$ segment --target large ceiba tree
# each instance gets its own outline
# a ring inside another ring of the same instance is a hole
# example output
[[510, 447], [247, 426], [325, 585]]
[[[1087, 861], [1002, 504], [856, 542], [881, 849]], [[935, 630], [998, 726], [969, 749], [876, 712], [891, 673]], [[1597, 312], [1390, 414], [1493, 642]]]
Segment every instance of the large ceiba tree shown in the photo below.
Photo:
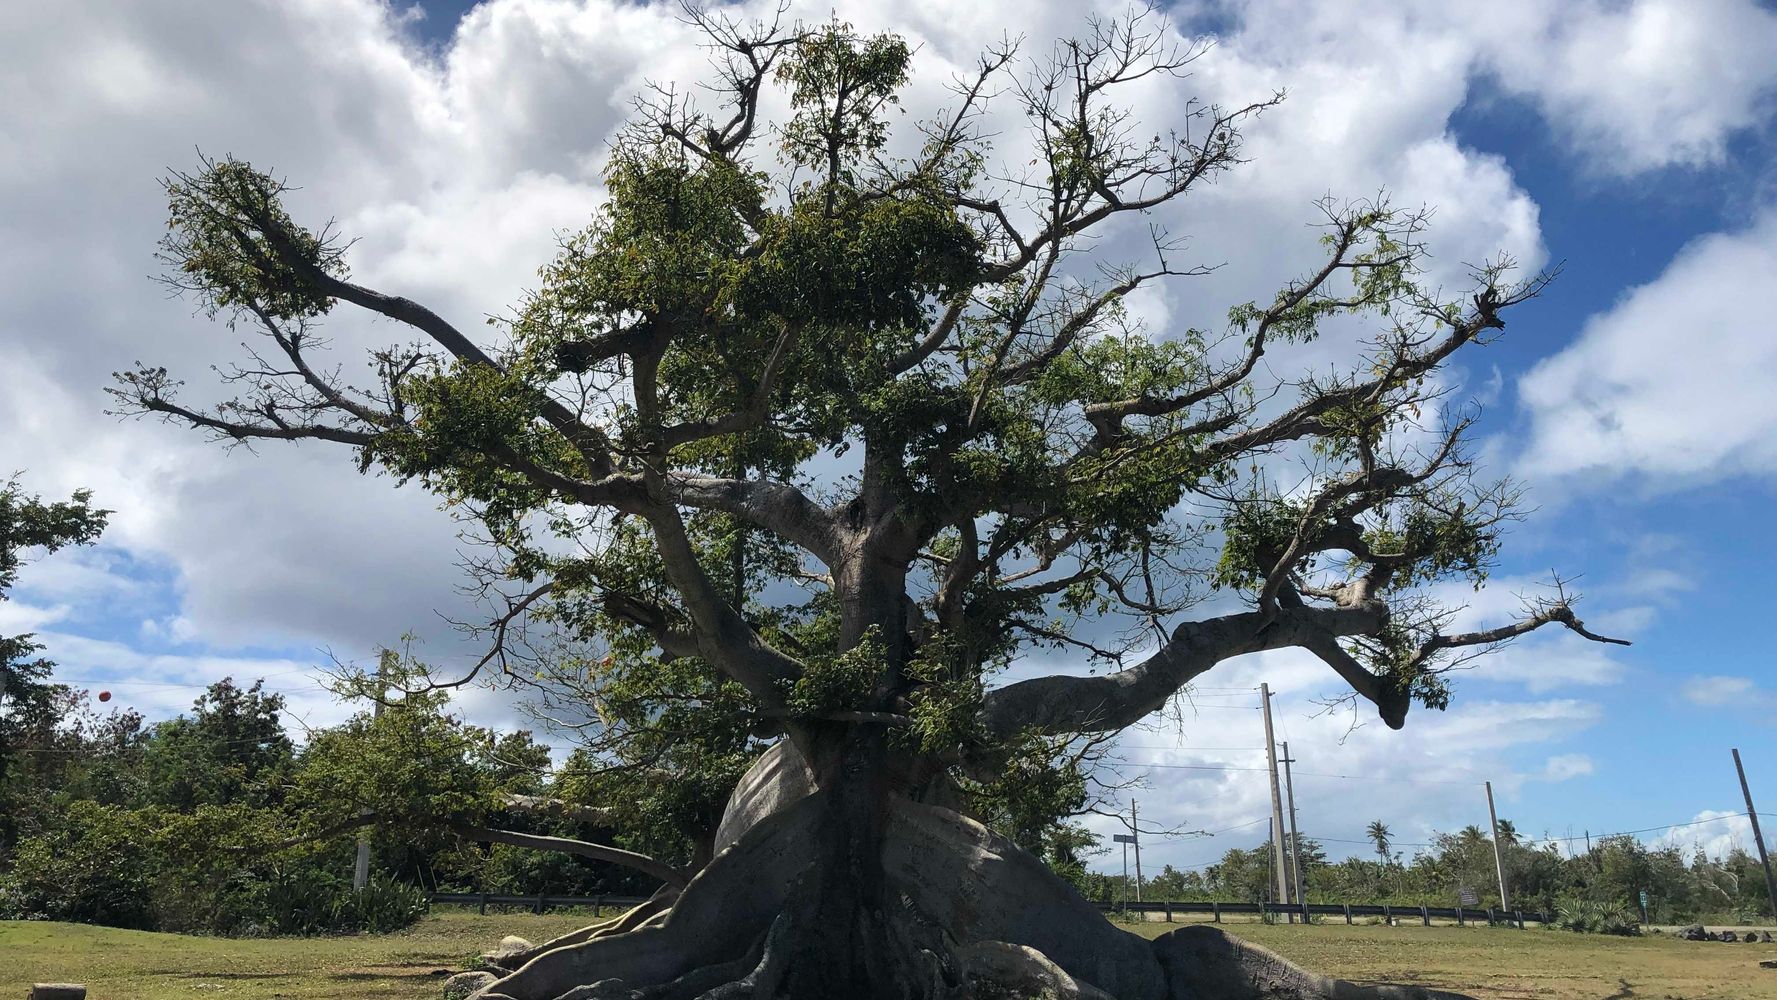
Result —
[[[609, 652], [575, 661], [595, 727], [601, 678], [623, 678], [630, 722], [713, 714], [779, 742], [739, 781], [702, 872], [627, 920], [544, 947], [480, 994], [488, 998], [1117, 996], [1121, 997], [1423, 996], [1422, 990], [1329, 983], [1201, 927], [1150, 942], [1116, 928], [1032, 856], [975, 821], [967, 792], [1044, 739], [1111, 733], [1149, 717], [1220, 661], [1293, 646], [1318, 657], [1395, 729], [1415, 701], [1441, 709], [1451, 664], [1548, 623], [1588, 634], [1559, 589], [1504, 628], [1454, 634], [1431, 585], [1486, 576], [1518, 494], [1472, 469], [1442, 371], [1457, 351], [1489, 341], [1546, 280], [1490, 265], [1453, 301], [1422, 287], [1422, 216], [1372, 203], [1324, 204], [1324, 261], [1267, 300], [1232, 306], [1224, 329], [1144, 331], [1124, 307], [1136, 289], [1200, 272], [1162, 232], [1138, 261], [1106, 260], [1096, 242], [1239, 164], [1242, 124], [1273, 105], [1178, 107], [1168, 123], [1137, 122], [1118, 97], [1142, 79], [1180, 72], [1201, 51], [1150, 14], [1099, 22], [1039, 60], [990, 50], [944, 112], [910, 138], [891, 129], [912, 53], [897, 36], [862, 37], [845, 25], [744, 25], [692, 10], [717, 52], [717, 107], [703, 111], [670, 87], [653, 90], [609, 153], [607, 205], [561, 252], [489, 346], [417, 302], [351, 281], [339, 239], [291, 220], [279, 179], [230, 158], [170, 178], [169, 281], [270, 339], [231, 373], [240, 395], [213, 407], [187, 405], [162, 367], [120, 374], [122, 410], [162, 415], [235, 441], [329, 441], [473, 514], [500, 548], [510, 607], [495, 622], [493, 663], [522, 616], [551, 614]], [[317, 324], [342, 302], [402, 323], [423, 339], [374, 353], [366, 379], [351, 379], [325, 355]], [[1372, 330], [1345, 368], [1287, 377], [1291, 355], [1324, 328]], [[1003, 683], [994, 678], [1034, 648], [1074, 651], [1083, 669]], [[993, 137], [984, 117], [1004, 103], [1029, 135]], [[775, 124], [764, 110], [775, 87], [789, 100]]]

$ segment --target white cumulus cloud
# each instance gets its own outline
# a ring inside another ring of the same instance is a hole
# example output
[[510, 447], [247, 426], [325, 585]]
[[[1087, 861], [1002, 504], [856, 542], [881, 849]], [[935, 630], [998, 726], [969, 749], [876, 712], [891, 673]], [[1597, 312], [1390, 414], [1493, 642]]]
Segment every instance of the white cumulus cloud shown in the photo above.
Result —
[[1590, 319], [1573, 345], [1539, 364], [1519, 381], [1520, 398], [1530, 418], [1530, 435], [1520, 462], [1521, 471], [1540, 482], [1583, 479], [1595, 488], [1630, 475], [1654, 488], [1677, 488], [1711, 482], [1735, 474], [1769, 476], [1777, 472], [1777, 395], [1769, 390], [1777, 380], [1777, 342], [1769, 312], [1758, 305], [1757, 292], [1777, 284], [1777, 209], [1766, 209], [1744, 230], [1709, 235], [1686, 247], [1657, 279], [1628, 292], [1616, 306]]
[[1686, 700], [1705, 707], [1715, 707], [1736, 703], [1754, 694], [1757, 689], [1756, 685], [1750, 678], [1734, 676], [1717, 675], [1689, 679], [1682, 684], [1681, 691]]
[[1542, 779], [1551, 782], [1559, 782], [1582, 776], [1593, 774], [1596, 768], [1594, 762], [1588, 755], [1575, 753], [1550, 756], [1546, 761], [1542, 774]]

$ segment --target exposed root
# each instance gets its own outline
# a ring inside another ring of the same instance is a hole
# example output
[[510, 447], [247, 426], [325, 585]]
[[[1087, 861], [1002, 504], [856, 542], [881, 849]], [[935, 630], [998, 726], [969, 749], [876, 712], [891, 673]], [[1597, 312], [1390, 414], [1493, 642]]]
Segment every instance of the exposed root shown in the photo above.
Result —
[[962, 814], [898, 798], [889, 805], [881, 838], [880, 892], [842, 907], [831, 905], [848, 891], [847, 868], [831, 864], [832, 812], [824, 792], [807, 793], [799, 760], [780, 750], [741, 783], [723, 830], [734, 838], [675, 899], [663, 895], [622, 917], [549, 942], [513, 973], [485, 988], [476, 1000], [775, 1000], [784, 995], [825, 995], [844, 985], [843, 995], [912, 1000], [995, 1000], [1047, 996], [1063, 1000], [1467, 1000], [1456, 995], [1412, 987], [1364, 986], [1318, 976], [1210, 927], [1187, 927], [1150, 942], [1116, 927], [1036, 859]]
[[530, 948], [509, 953], [501, 953], [489, 963], [507, 972], [516, 970], [547, 951], [592, 940], [628, 932], [646, 924], [652, 918], [662, 918], [678, 898], [680, 890], [672, 886], [662, 886], [649, 899], [620, 915], [573, 931]]
[[1410, 986], [1364, 985], [1328, 978], [1306, 971], [1270, 951], [1210, 927], [1193, 925], [1162, 936], [1153, 942], [1154, 953], [1165, 970], [1169, 987], [1168, 1000], [1473, 1000], [1465, 995]]
[[512, 1000], [557, 1000], [582, 985], [617, 979], [637, 989], [670, 983], [701, 967], [728, 963], [745, 954], [776, 919], [815, 850], [810, 838], [815, 803], [804, 801], [764, 820], [740, 842], [722, 853], [689, 884], [671, 908], [646, 918], [635, 930], [556, 948], [541, 954], [489, 989], [487, 1000], [501, 995]]
[[885, 860], [892, 886], [910, 900], [913, 908], [962, 943], [996, 941], [1030, 947], [1078, 981], [1089, 983], [1121, 1000], [1162, 1000], [1167, 990], [1164, 975], [1148, 942], [1115, 926], [1040, 861], [978, 823], [947, 809], [905, 802], [892, 815]]
[[787, 912], [775, 919], [762, 945], [759, 959], [743, 977], [724, 983], [719, 983], [696, 995], [696, 1000], [748, 1000], [774, 997], [782, 983], [786, 967], [787, 947], [787, 933], [790, 923]]
[[966, 972], [971, 995], [978, 1000], [1003, 997], [1007, 1000], [1024, 1000], [1031, 997], [1059, 1000], [1116, 1000], [1090, 984], [1079, 982], [1034, 948], [997, 941], [985, 941], [966, 946], [958, 955]]

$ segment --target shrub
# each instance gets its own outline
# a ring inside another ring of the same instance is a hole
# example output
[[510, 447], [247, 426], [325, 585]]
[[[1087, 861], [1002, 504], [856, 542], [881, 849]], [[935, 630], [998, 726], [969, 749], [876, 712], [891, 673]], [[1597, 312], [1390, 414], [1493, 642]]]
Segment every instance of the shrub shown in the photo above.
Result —
[[137, 816], [130, 811], [89, 801], [74, 801], [41, 833], [18, 842], [11, 868], [0, 887], [0, 909], [17, 918], [71, 921], [138, 929], [152, 928], [154, 921], [151, 880], [154, 864]]
[[1634, 936], [1640, 934], [1639, 920], [1631, 909], [1620, 902], [1567, 898], [1558, 902], [1556, 909], [1556, 926], [1574, 932]]
[[425, 915], [429, 907], [428, 895], [416, 885], [374, 878], [362, 891], [349, 891], [340, 912], [338, 929], [385, 933], [409, 927]]
[[382, 933], [402, 929], [418, 921], [429, 908], [425, 891], [408, 884], [375, 878], [362, 890], [354, 890], [343, 879], [323, 878], [310, 871], [301, 876], [284, 876], [269, 884], [264, 897], [263, 928], [269, 934], [316, 934], [355, 931]]

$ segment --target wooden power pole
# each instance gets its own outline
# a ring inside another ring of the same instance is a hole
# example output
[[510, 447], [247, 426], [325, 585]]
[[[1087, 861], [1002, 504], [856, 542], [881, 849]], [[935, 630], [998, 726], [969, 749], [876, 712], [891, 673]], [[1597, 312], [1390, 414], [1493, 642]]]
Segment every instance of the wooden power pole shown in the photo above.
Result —
[[1751, 824], [1754, 841], [1757, 846], [1767, 885], [1768, 898], [1772, 906], [1774, 915], [1777, 915], [1777, 879], [1773, 879], [1773, 873], [1760, 829], [1759, 823], [1738, 749], [1734, 748], [1732, 753]]
[[1485, 783], [1489, 811], [1493, 850], [1496, 863], [1496, 872], [1501, 899], [1501, 909], [1509, 915], [1512, 910], [1503, 862], [1498, 823], [1490, 781]]
[[1278, 902], [1287, 907], [1290, 901], [1288, 876], [1283, 849], [1284, 828], [1282, 800], [1271, 712], [1271, 697], [1267, 683], [1261, 683], [1262, 706], [1272, 809], [1272, 824], [1273, 864]]
[[1294, 761], [1290, 754], [1288, 743], [1284, 740], [1282, 747], [1290, 842], [1289, 856], [1291, 869], [1291, 877], [1294, 884], [1294, 900], [1301, 906], [1304, 923], [1308, 922], [1304, 884], [1302, 879], [1300, 861], [1301, 841], [1297, 828], [1297, 814], [1293, 796], [1293, 779], [1291, 766]]
[[[361, 832], [358, 837], [354, 873], [354, 890], [361, 890], [367, 887], [370, 863], [370, 843], [368, 834]], [[377, 700], [373, 710], [373, 718], [381, 716], [387, 689], [383, 679], [383, 659], [379, 657], [377, 676]]]
[[1132, 797], [1131, 802], [1131, 833], [1133, 840], [1136, 872], [1135, 891], [1135, 901], [1139, 903], [1142, 901], [1142, 873], [1139, 832], [1137, 821], [1137, 801]]

